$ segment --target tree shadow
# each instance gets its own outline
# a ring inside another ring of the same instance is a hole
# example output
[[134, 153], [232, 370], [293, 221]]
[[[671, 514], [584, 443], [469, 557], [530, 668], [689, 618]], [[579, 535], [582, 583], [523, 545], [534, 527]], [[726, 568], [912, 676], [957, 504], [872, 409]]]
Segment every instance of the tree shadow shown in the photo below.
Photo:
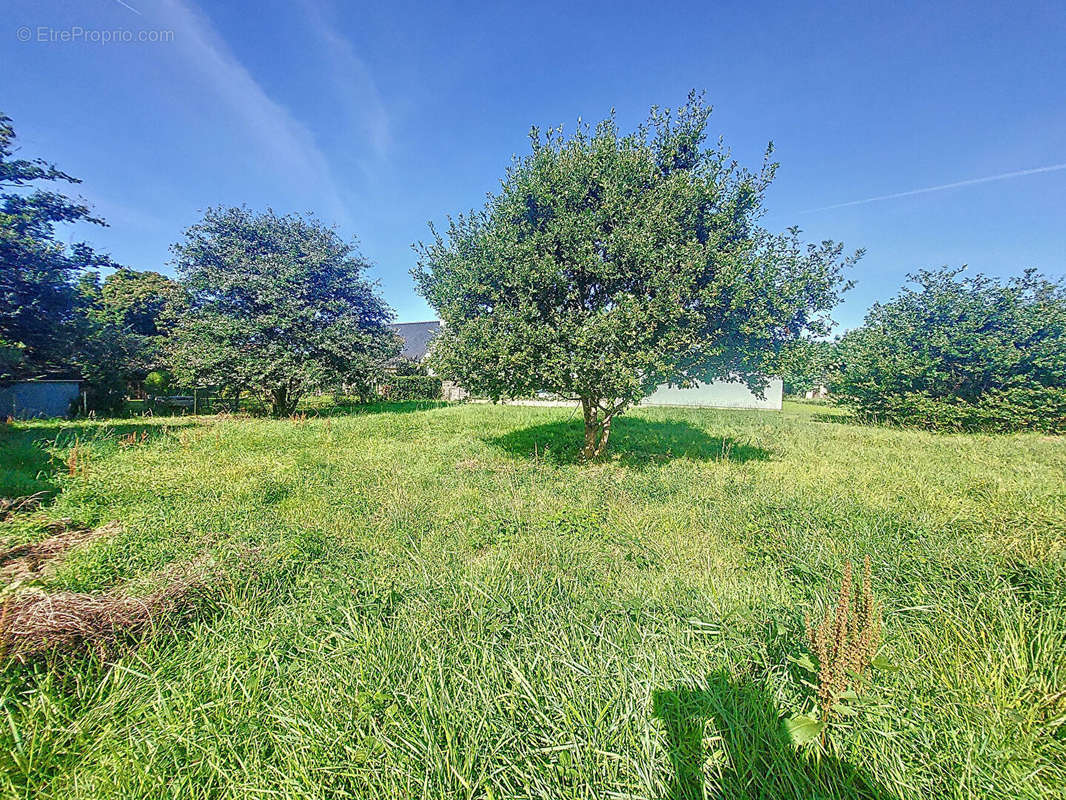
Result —
[[[638, 417], [621, 416], [614, 420], [605, 458], [618, 461], [632, 467], [642, 467], [675, 459], [709, 460], [741, 463], [757, 460], [769, 460], [771, 454], [764, 449], [727, 437], [712, 437], [700, 428], [682, 420], [649, 420]], [[518, 457], [538, 459], [561, 465], [580, 463], [584, 434], [583, 422], [579, 419], [570, 419], [523, 428], [483, 440]]]
[[681, 686], [653, 693], [653, 715], [662, 722], [667, 734], [667, 744], [673, 773], [663, 800], [702, 800], [706, 798], [801, 798], [805, 800], [852, 797], [856, 800], [899, 800], [896, 794], [878, 785], [868, 774], [826, 753], [817, 754], [796, 749], [781, 726], [781, 715], [768, 692], [753, 682], [735, 680], [722, 671], [709, 676], [704, 687]]
[[424, 400], [416, 401], [372, 402], [365, 403], [357, 402], [346, 402], [330, 403], [317, 406], [300, 407], [297, 411], [297, 415], [304, 415], [309, 418], [322, 417], [356, 416], [367, 414], [398, 413], [410, 413], [437, 409], [447, 407], [448, 403], [444, 401], [435, 401]]
[[119, 446], [139, 446], [171, 435], [173, 429], [194, 427], [200, 423], [175, 420], [176, 423], [148, 424], [126, 423], [85, 425], [63, 420], [51, 422], [15, 423], [0, 426], [0, 498], [14, 498], [45, 492], [50, 500], [60, 490], [56, 477], [67, 465], [55, 455], [54, 450], [68, 448], [76, 443], [88, 446], [98, 446], [106, 442]]

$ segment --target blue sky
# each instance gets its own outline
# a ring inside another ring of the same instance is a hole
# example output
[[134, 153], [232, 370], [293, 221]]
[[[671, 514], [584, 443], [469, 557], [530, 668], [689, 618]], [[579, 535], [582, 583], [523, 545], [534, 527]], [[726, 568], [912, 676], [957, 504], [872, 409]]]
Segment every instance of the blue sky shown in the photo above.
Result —
[[[6, 1], [0, 40], [4, 88], [0, 108], [13, 118], [24, 156], [45, 156], [85, 182], [76, 190], [112, 223], [110, 229], [72, 229], [70, 239], [87, 239], [129, 267], [170, 271], [168, 248], [207, 206], [222, 204], [314, 212], [359, 242], [400, 321], [433, 317], [409, 280], [413, 242], [427, 236], [427, 222], [477, 206], [495, 189], [512, 154], [526, 151], [528, 127], [601, 119], [613, 106], [623, 127], [639, 123], [651, 104], [678, 105], [691, 88], [704, 89], [715, 110], [711, 123], [741, 162], [755, 168], [769, 139], [782, 166], [768, 196], [770, 228], [799, 224], [811, 241], [832, 238], [868, 252], [853, 273], [857, 285], [834, 315], [844, 328], [858, 324], [870, 302], [894, 295], [907, 272], [925, 266], [968, 263], [975, 271], [1007, 276], [1029, 266], [1059, 277], [1066, 271], [1066, 168], [834, 208], [838, 204], [1066, 163], [1066, 4], [1060, 2], [773, 3], [737, 2], [559, 4], [329, 3], [324, 0], [242, 3], [144, 0]], [[169, 31], [170, 41], [104, 42], [104, 31]]]

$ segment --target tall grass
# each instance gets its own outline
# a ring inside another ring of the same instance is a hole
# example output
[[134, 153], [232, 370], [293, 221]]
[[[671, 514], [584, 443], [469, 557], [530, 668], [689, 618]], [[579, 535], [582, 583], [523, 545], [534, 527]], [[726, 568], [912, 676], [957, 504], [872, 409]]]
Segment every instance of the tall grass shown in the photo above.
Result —
[[[575, 462], [582, 426], [569, 409], [474, 406], [377, 408], [368, 413], [280, 421], [206, 417], [143, 422], [24, 423], [0, 432], [0, 496], [49, 488], [56, 498], [42, 513], [95, 525], [118, 519], [122, 531], [74, 552], [43, 579], [46, 589], [97, 592], [147, 579], [169, 565], [206, 557], [230, 570], [202, 612], [150, 634], [116, 660], [86, 654], [6, 666], [0, 674], [0, 793], [23, 798], [532, 797], [930, 797], [1057, 798], [1066, 793], [1066, 440], [1040, 436], [933, 435], [831, 422], [805, 406], [791, 405], [784, 414], [644, 408], [618, 420], [611, 460], [587, 467]], [[820, 619], [845, 562], [868, 554], [884, 620], [883, 655], [901, 670], [875, 676], [863, 714], [842, 722], [825, 751], [795, 749], [782, 737], [780, 717], [811, 702], [792, 661], [805, 647], [804, 614]], [[40, 537], [30, 516], [0, 526], [9, 539]], [[76, 444], [77, 470], [65, 465]]]

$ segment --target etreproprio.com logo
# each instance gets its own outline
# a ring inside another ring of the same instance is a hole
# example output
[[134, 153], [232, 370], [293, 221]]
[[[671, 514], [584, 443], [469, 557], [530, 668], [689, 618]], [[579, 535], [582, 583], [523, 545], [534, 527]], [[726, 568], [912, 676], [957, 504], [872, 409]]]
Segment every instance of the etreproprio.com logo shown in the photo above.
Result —
[[164, 30], [99, 29], [76, 26], [61, 28], [46, 26], [20, 26], [16, 31], [17, 41], [28, 43], [43, 43], [47, 44], [66, 43], [111, 44], [118, 43], [166, 43], [174, 41], [174, 30]]

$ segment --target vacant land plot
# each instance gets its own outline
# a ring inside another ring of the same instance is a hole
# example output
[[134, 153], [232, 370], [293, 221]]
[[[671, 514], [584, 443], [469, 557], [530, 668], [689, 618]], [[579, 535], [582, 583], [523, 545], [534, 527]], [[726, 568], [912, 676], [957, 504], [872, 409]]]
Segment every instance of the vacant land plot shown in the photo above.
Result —
[[[36, 591], [118, 606], [137, 621], [132, 640], [110, 616], [69, 656], [7, 658], [0, 680], [0, 793], [33, 798], [522, 797], [942, 797], [1061, 798], [1066, 792], [1066, 440], [1039, 436], [954, 436], [861, 427], [795, 405], [782, 413], [640, 409], [617, 422], [610, 461], [589, 467], [574, 463], [582, 429], [570, 409], [475, 406], [425, 408], [393, 406], [350, 415], [279, 421], [205, 417], [176, 420], [19, 424], [0, 431], [0, 496], [49, 493], [42, 510], [16, 513], [0, 525], [1, 548], [14, 554], [62, 552], [22, 570]], [[804, 652], [804, 613], [820, 613], [846, 561], [869, 554], [885, 618], [884, 657], [899, 670], [877, 672], [857, 717], [842, 717], [825, 752], [793, 749], [781, 734], [780, 716], [811, 707], [805, 673], [792, 661]], [[192, 568], [200, 577], [171, 587]]]

